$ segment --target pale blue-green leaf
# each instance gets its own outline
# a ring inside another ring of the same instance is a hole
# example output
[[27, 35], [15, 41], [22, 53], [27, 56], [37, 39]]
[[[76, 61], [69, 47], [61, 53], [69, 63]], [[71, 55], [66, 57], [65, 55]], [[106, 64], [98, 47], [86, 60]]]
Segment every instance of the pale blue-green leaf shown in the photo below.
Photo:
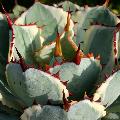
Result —
[[65, 63], [59, 66], [55, 66], [55, 67], [50, 69], [51, 74], [54, 74], [59, 73], [60, 80], [63, 81], [68, 81], [67, 89], [72, 93], [75, 98], [79, 99], [84, 96], [85, 90], [87, 93], [91, 93], [89, 92], [94, 88], [94, 84], [96, 83], [100, 70], [100, 67], [99, 60], [95, 60], [94, 58], [88, 59], [90, 58], [82, 58], [80, 63], [79, 65], [75, 65], [77, 64], [70, 62], [72, 63]]
[[63, 90], [64, 90], [66, 94], [66, 98], [68, 96], [68, 92], [65, 86], [56, 78], [55, 78], [49, 74], [44, 72], [43, 71], [32, 68], [28, 69], [24, 72], [22, 72], [22, 70], [19, 64], [15, 64], [11, 63], [7, 66], [6, 72], [8, 83], [10, 87], [13, 92], [17, 96], [23, 100], [27, 107], [28, 106], [33, 104], [31, 103], [35, 100], [37, 100], [39, 103], [44, 104], [48, 101], [48, 99], [56, 104], [58, 103], [62, 103], [63, 99]]
[[28, 10], [28, 11], [23, 14], [15, 23], [18, 24], [25, 24], [36, 23], [39, 27], [43, 26], [42, 34], [42, 38], [43, 36], [47, 42], [46, 44], [50, 44], [48, 43], [52, 41], [56, 38], [56, 28], [58, 28], [59, 33], [62, 33], [64, 30], [65, 24], [66, 26], [67, 18], [67, 13], [62, 10], [63, 9], [57, 8], [50, 6], [45, 5], [38, 2], [37, 2], [29, 9]]
[[13, 25], [13, 30], [15, 35], [14, 44], [13, 48], [12, 49], [13, 54], [12, 54], [15, 60], [15, 57], [18, 61], [19, 58], [16, 52], [15, 46], [18, 50], [18, 51], [22, 56], [26, 63], [30, 64], [35, 63], [34, 58], [35, 52], [39, 49], [41, 48], [43, 41], [44, 40], [40, 37], [41, 33], [40, 29], [36, 27], [38, 26], [35, 25], [25, 26]]
[[101, 85], [97, 90], [94, 96], [94, 99], [93, 100], [95, 101], [99, 99], [101, 99], [101, 103], [102, 105], [106, 105], [106, 109], [108, 107], [119, 97], [120, 93], [120, 87], [119, 86], [120, 82], [119, 77], [120, 79], [120, 71], [119, 71], [117, 72], [116, 72], [107, 79], [106, 82]]
[[69, 120], [97, 120], [105, 116], [106, 114], [105, 107], [99, 104], [99, 103], [88, 101], [90, 100], [85, 100], [81, 101], [71, 106], [68, 112], [68, 116]]
[[25, 110], [23, 114], [21, 116], [21, 120], [68, 120], [67, 115], [67, 114], [64, 110], [59, 107], [55, 106], [48, 106], [50, 105], [43, 106], [41, 109], [40, 105], [36, 105], [34, 106], [33, 106]]
[[91, 24], [92, 23], [96, 23], [96, 22], [100, 24], [109, 25], [107, 26], [112, 26], [116, 25], [117, 21], [117, 16], [114, 14], [107, 8], [103, 6], [98, 6], [93, 8], [87, 13], [84, 23], [82, 25], [83, 28], [87, 28], [88, 30], [88, 28]]

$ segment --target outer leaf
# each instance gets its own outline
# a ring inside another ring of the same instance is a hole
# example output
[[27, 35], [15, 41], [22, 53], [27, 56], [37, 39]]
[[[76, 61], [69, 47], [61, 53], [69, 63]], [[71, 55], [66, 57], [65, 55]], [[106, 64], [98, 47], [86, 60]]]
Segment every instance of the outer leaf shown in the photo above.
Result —
[[19, 116], [21, 113], [15, 110], [8, 107], [4, 105], [0, 102], [0, 114], [4, 113], [5, 114], [8, 116], [10, 115], [13, 116]]
[[[65, 32], [64, 37], [61, 38], [60, 41], [61, 48], [62, 54], [64, 58], [64, 59], [69, 61], [73, 60], [76, 52], [74, 48], [71, 44], [68, 39], [68, 36], [70, 36], [71, 43], [72, 42], [77, 46], [72, 39], [72, 36], [69, 35], [71, 34], [70, 30], [69, 32]], [[45, 46], [38, 51], [37, 51], [35, 55], [35, 59], [39, 62], [43, 62], [49, 64], [50, 60], [53, 58], [55, 50], [56, 44], [56, 42], [52, 42], [51, 44]]]
[[73, 12], [75, 12], [75, 11], [80, 9], [81, 8], [77, 5], [69, 1], [63, 1], [65, 2], [60, 2], [58, 5], [58, 7], [62, 7], [64, 11], [69, 11], [69, 10]]
[[39, 63], [44, 63], [40, 65], [44, 66], [47, 62], [48, 65], [52, 56], [53, 57], [55, 47], [56, 43], [54, 42], [52, 42], [52, 43], [43, 47], [39, 50], [36, 52], [35, 53], [35, 60]]
[[101, 57], [101, 63], [103, 64], [107, 64], [108, 60], [109, 61], [113, 48], [113, 34], [114, 28], [105, 27], [94, 25], [95, 26], [91, 26], [90, 29], [89, 28], [86, 32], [86, 34], [84, 42], [84, 49], [83, 49], [85, 53], [86, 54], [90, 52], [92, 52], [95, 56], [100, 55]]
[[101, 120], [119, 120], [120, 119], [119, 115], [120, 117], [120, 114], [116, 113], [109, 113]]
[[84, 7], [81, 7], [76, 4], [73, 3], [69, 1], [65, 1], [60, 3], [59, 2], [58, 7], [62, 7], [64, 11], [67, 11], [65, 12], [70, 11], [71, 13], [72, 18], [71, 19], [75, 22], [79, 22], [77, 23], [84, 21], [81, 19], [84, 19], [84, 17], [87, 12], [87, 10], [88, 12], [90, 8], [88, 6]]
[[0, 79], [5, 82], [4, 80], [5, 78], [4, 71], [5, 73], [5, 67], [7, 60], [8, 55], [9, 43], [9, 28], [7, 22], [2, 18], [1, 17], [0, 24], [0, 39], [1, 37], [0, 44]]
[[68, 116], [69, 120], [99, 120], [97, 119], [101, 118], [106, 115], [105, 108], [104, 106], [100, 105], [100, 104], [95, 102], [91, 102], [88, 100], [84, 100], [82, 101], [81, 101], [77, 103], [70, 107], [70, 110], [68, 112]]
[[93, 8], [87, 13], [86, 18], [82, 26], [85, 28], [88, 28], [91, 24], [92, 23], [96, 23], [96, 22], [100, 24], [109, 25], [107, 26], [112, 26], [116, 25], [117, 21], [117, 17], [107, 8], [104, 6], [98, 6]]
[[101, 85], [100, 88], [99, 87], [95, 94], [94, 99], [95, 100], [99, 99], [100, 98], [101, 99], [101, 103], [102, 105], [106, 105], [106, 108], [112, 104], [118, 97], [120, 94], [120, 90], [119, 86], [120, 82], [119, 77], [120, 79], [120, 71], [119, 71], [115, 73], [106, 80], [106, 82]]
[[[114, 47], [113, 37], [114, 33], [113, 34], [114, 30], [114, 27], [105, 27], [97, 25], [94, 25], [90, 27], [86, 32], [86, 34], [84, 38], [84, 45], [83, 50], [85, 54], [90, 53], [90, 52], [94, 54], [94, 56], [100, 55], [101, 59], [100, 60], [102, 61], [100, 61], [103, 66], [104, 64], [104, 68], [101, 74], [102, 78], [100, 79], [105, 79], [104, 76], [105, 72], [106, 74], [110, 74], [112, 71], [115, 64], [115, 60]], [[117, 54], [119, 51], [118, 50], [118, 42], [119, 40], [117, 36], [116, 43]], [[118, 57], [118, 54], [117, 55], [116, 57]], [[118, 34], [116, 35], [118, 36]]]
[[86, 32], [84, 30], [84, 28], [82, 28], [82, 25], [85, 20], [86, 15], [88, 12], [89, 11], [92, 9], [86, 5], [85, 7], [81, 7], [69, 1], [65, 1], [60, 3], [59, 2], [58, 7], [62, 7], [64, 11], [70, 11], [71, 13], [71, 18], [74, 22], [75, 23], [74, 26], [74, 30], [75, 34], [74, 39], [75, 39], [77, 44], [79, 44], [80, 41], [83, 41], [83, 39], [81, 39], [81, 38], [82, 33]]
[[38, 105], [37, 106], [33, 106], [25, 110], [21, 117], [22, 120], [68, 120], [67, 117], [67, 115], [65, 111], [59, 107], [53, 106], [49, 106], [47, 105], [42, 108]]
[[13, 10], [14, 15], [17, 17], [21, 15], [21, 12], [22, 14], [25, 10], [26, 12], [26, 8], [22, 6], [18, 5], [16, 5]]
[[41, 40], [43, 40], [40, 36], [40, 31], [37, 27], [36, 25], [24, 26], [17, 25], [13, 25], [13, 30], [15, 35], [15, 39], [13, 43], [14, 44], [12, 49], [14, 59], [19, 59], [18, 55], [17, 55], [15, 47], [17, 47], [18, 50], [22, 56], [26, 63], [31, 64], [35, 63], [34, 59], [34, 55], [37, 50], [41, 48], [43, 41]]
[[0, 36], [1, 40], [0, 49], [0, 59], [2, 63], [3, 61], [6, 62], [7, 60], [9, 45], [9, 28], [7, 22], [4, 20], [0, 20], [0, 29], [1, 27]]
[[19, 120], [19, 117], [18, 116], [14, 116], [7, 114], [1, 112], [0, 115], [0, 120]]
[[76, 43], [78, 44], [81, 43], [81, 50], [83, 48], [84, 42], [84, 37], [86, 30], [87, 29], [82, 26], [85, 20], [86, 20], [86, 16], [88, 12], [93, 8], [86, 6], [85, 7], [81, 7], [80, 9], [81, 10], [77, 12], [72, 18], [73, 22], [74, 20], [78, 20], [76, 21], [79, 23], [75, 24], [74, 30], [76, 34], [76, 38], [74, 39], [76, 39]]
[[24, 72], [22, 72], [22, 70], [19, 64], [14, 64], [10, 63], [7, 67], [6, 72], [8, 83], [10, 87], [14, 94], [22, 99], [26, 105], [27, 106], [33, 105], [32, 104], [35, 99], [38, 103], [45, 104], [48, 100], [48, 99], [52, 102], [56, 104], [58, 103], [62, 103], [63, 95], [62, 93], [65, 89], [66, 97], [68, 96], [68, 92], [65, 87], [58, 79], [53, 77], [47, 73], [43, 72], [43, 71], [32, 68], [29, 69]]
[[81, 23], [83, 24], [79, 24], [77, 35], [77, 43], [81, 42], [82, 41], [86, 41], [84, 37], [85, 36], [87, 36], [85, 31], [93, 24], [99, 24], [109, 26], [115, 26], [117, 23], [117, 18], [112, 12], [111, 13], [109, 9], [104, 6], [96, 6], [98, 7], [94, 7], [89, 11], [88, 11], [83, 22]]
[[68, 81], [67, 88], [73, 95], [74, 100], [75, 98], [77, 99], [81, 99], [81, 97], [83, 97], [85, 92], [88, 92], [86, 93], [90, 94], [90, 92], [94, 86], [94, 84], [95, 84], [100, 71], [99, 60], [95, 60], [94, 58], [88, 59], [90, 58], [82, 58], [80, 63], [81, 64], [77, 65], [74, 63], [65, 63], [60, 66], [55, 66], [55, 67], [50, 69], [51, 74], [54, 74], [59, 73], [60, 80], [63, 81]]
[[34, 105], [24, 110], [24, 112], [21, 116], [21, 118], [20, 116], [21, 120], [37, 120], [37, 117], [40, 113], [41, 115], [42, 109], [41, 107], [38, 103], [38, 105]]
[[33, 6], [18, 19], [15, 23], [18, 24], [22, 24], [26, 25], [25, 24], [35, 23], [38, 25], [36, 26], [42, 27], [43, 25], [42, 37], [44, 37], [46, 41], [45, 44], [48, 44], [56, 38], [56, 33], [55, 29], [58, 28], [59, 33], [62, 33], [64, 30], [65, 24], [66, 26], [67, 18], [67, 13], [65, 12], [61, 9], [56, 8], [51, 6], [44, 5], [38, 2], [36, 2]]
[[9, 108], [13, 108], [17, 110], [21, 110], [22, 107], [24, 107], [24, 105], [18, 97], [14, 96], [14, 94], [12, 94], [10, 90], [7, 88], [6, 87], [2, 81], [0, 81], [0, 92], [2, 95], [2, 97], [0, 101], [3, 103], [1, 104], [8, 106]]

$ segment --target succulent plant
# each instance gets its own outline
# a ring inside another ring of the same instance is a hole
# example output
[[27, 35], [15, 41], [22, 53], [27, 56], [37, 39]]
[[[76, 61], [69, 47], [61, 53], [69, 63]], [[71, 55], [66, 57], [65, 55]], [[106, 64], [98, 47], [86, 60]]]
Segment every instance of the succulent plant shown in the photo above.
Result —
[[[63, 65], [58, 65], [54, 67], [49, 69], [50, 73], [54, 75], [56, 74], [58, 75], [60, 80], [64, 82], [67, 82], [67, 89], [71, 92], [69, 93], [74, 94], [71, 97], [76, 100], [83, 99], [85, 91], [86, 92], [88, 93], [86, 94], [90, 94], [90, 93], [92, 89], [90, 88], [93, 88], [96, 83], [97, 78], [100, 72], [100, 62], [98, 58], [94, 59], [94, 57], [90, 55], [87, 59], [87, 55], [86, 58], [81, 58], [80, 63], [81, 64], [77, 63], [77, 64], [73, 62], [68, 62], [61, 64]], [[88, 82], [87, 84], [85, 83]], [[86, 75], [87, 73], [87, 77]]]
[[[86, 36], [86, 32], [89, 28], [90, 26], [94, 25], [98, 25], [98, 24], [102, 25], [111, 26], [109, 27], [114, 26], [117, 24], [117, 16], [112, 13], [109, 9], [108, 7], [109, 3], [109, 0], [105, 0], [107, 1], [101, 6], [97, 6], [90, 9], [83, 18], [84, 18], [84, 19], [81, 24], [79, 24], [77, 32], [76, 41], [77, 43], [86, 41], [84, 37]], [[90, 33], [93, 34], [95, 33]], [[84, 42], [83, 45], [84, 47]]]
[[[0, 34], [2, 39], [0, 43], [0, 102], [0, 120], [19, 120], [17, 119], [25, 120], [99, 120], [120, 119], [120, 91], [119, 87], [120, 69], [118, 58], [119, 58], [119, 39], [120, 25], [116, 20], [116, 16], [111, 13], [107, 8], [108, 0], [107, 0], [103, 6], [99, 6], [92, 8], [88, 8], [84, 9], [70, 2], [66, 1], [57, 5], [56, 7], [48, 6], [37, 2], [27, 10], [16, 20], [12, 22], [10, 15], [5, 10], [3, 6], [5, 17], [1, 17], [0, 22], [1, 28]], [[81, 38], [84, 38], [84, 42], [81, 49]], [[77, 38], [80, 35], [78, 42], [74, 36], [74, 35], [75, 33]], [[75, 13], [79, 11], [79, 15]], [[103, 75], [105, 75], [105, 79], [103, 79]], [[76, 26], [75, 22], [79, 24]], [[105, 18], [106, 14], [108, 18]], [[16, 13], [18, 17], [18, 13]], [[99, 18], [101, 14], [101, 18]]]
[[24, 113], [21, 117], [22, 120], [28, 120], [28, 115], [29, 117], [29, 119], [32, 120], [68, 120], [67, 117], [67, 112], [62, 109], [58, 106], [53, 106], [47, 105], [42, 107], [39, 105], [35, 105], [30, 108], [26, 109]]
[[88, 12], [91, 10], [91, 7], [87, 6], [89, 5], [86, 5], [82, 7], [78, 6], [77, 4], [73, 4], [73, 3], [69, 1], [65, 1], [60, 3], [55, 7], [62, 8], [63, 8], [64, 11], [70, 11], [71, 15], [71, 19], [73, 20], [74, 24], [74, 29], [73, 27], [74, 33], [74, 38], [73, 38], [78, 45], [80, 43], [77, 41], [81, 40], [80, 37], [81, 39], [81, 34], [80, 36], [78, 35], [80, 34], [78, 33], [83, 34], [78, 31], [84, 32], [82, 28], [81, 28], [84, 21]]
[[[82, 25], [82, 26], [78, 27], [81, 29], [78, 29], [78, 38], [77, 42], [81, 42], [82, 41], [83, 43], [81, 48], [85, 54], [92, 53], [93, 53], [94, 56], [96, 56], [100, 55], [101, 57], [100, 62], [102, 65], [104, 70], [103, 70], [101, 74], [101, 78], [99, 79], [105, 79], [104, 76], [105, 72], [107, 74], [111, 74], [112, 70], [113, 69], [115, 64], [114, 59], [115, 57], [115, 55], [117, 60], [119, 55], [118, 56], [119, 51], [118, 47], [119, 37], [118, 39], [119, 33], [120, 32], [115, 32], [116, 27], [117, 23], [118, 25], [117, 18], [107, 7], [109, 0], [108, 1], [107, 0], [103, 6], [98, 6], [94, 8], [93, 8], [88, 12]], [[115, 54], [115, 49], [117, 50], [116, 56]], [[112, 42], [115, 41], [117, 42]], [[105, 17], [106, 16], [108, 17]]]

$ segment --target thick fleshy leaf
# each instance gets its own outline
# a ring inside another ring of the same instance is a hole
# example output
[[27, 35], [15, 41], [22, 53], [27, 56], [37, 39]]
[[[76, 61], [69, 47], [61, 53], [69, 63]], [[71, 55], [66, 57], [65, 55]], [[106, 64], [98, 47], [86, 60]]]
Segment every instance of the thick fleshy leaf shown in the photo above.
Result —
[[[118, 44], [118, 40], [119, 42], [118, 35], [119, 35], [117, 32], [116, 37], [116, 45], [114, 45], [114, 32], [115, 28], [113, 27], [108, 27], [96, 25], [94, 25], [90, 27], [86, 32], [86, 34], [84, 38], [84, 45], [83, 50], [85, 54], [93, 52], [94, 56], [100, 55], [100, 62], [103, 66], [103, 70], [101, 74], [101, 79], [105, 80], [104, 76], [105, 72], [107, 74], [111, 74], [112, 71], [115, 64], [115, 58], [118, 58], [118, 51], [119, 53]], [[118, 50], [117, 51], [117, 53], [115, 56], [114, 49]]]
[[[61, 38], [60, 41], [61, 50], [60, 50], [62, 53], [62, 57], [66, 60], [70, 61], [73, 60], [74, 56], [76, 52], [76, 51], [73, 45], [71, 44], [75, 44], [75, 46], [77, 46], [73, 40], [72, 39], [71, 35], [69, 34], [71, 34], [70, 30], [69, 32], [65, 32], [64, 37]], [[50, 44], [43, 47], [35, 53], [35, 57], [36, 61], [40, 63], [42, 62], [43, 63], [47, 63], [48, 65], [50, 61], [53, 57], [54, 56], [55, 58], [55, 50], [57, 45], [56, 42], [54, 42], [50, 43]]]
[[8, 24], [5, 19], [4, 21], [4, 18], [1, 18], [0, 23], [0, 36], [1, 40], [0, 41], [0, 78], [4, 83], [5, 81], [4, 82], [5, 78], [5, 68], [7, 61], [8, 56], [9, 44], [9, 30]]
[[77, 64], [70, 62], [72, 63], [65, 63], [59, 66], [55, 66], [54, 68], [50, 68], [50, 70], [49, 70], [51, 74], [54, 74], [59, 73], [60, 80], [64, 82], [67, 81], [68, 81], [67, 88], [73, 95], [73, 98], [75, 98], [79, 99], [84, 96], [84, 94], [85, 92], [90, 93], [90, 92], [93, 88], [95, 83], [96, 83], [100, 70], [100, 67], [99, 60], [97, 60], [93, 58], [82, 58], [80, 63], [79, 65], [75, 65]]
[[82, 101], [81, 101], [71, 106], [68, 112], [68, 116], [69, 120], [98, 120], [100, 118], [104, 117], [106, 114], [105, 109], [106, 108], [98, 103], [89, 101], [90, 100], [84, 100]]
[[6, 79], [5, 76], [5, 68], [6, 64], [4, 62], [6, 61], [2, 62], [0, 59], [1, 64], [0, 62], [0, 79], [3, 83], [4, 82], [5, 85], [7, 85]]
[[[117, 18], [107, 7], [103, 6], [98, 6], [94, 7], [86, 12], [86, 14], [84, 18], [84, 20], [81, 25], [80, 23], [78, 27], [77, 38], [77, 43], [81, 42], [82, 40], [83, 42], [86, 41], [84, 37], [88, 35], [86, 35], [86, 30], [89, 29], [90, 26], [94, 24], [98, 24], [105, 25], [110, 27], [111, 26], [115, 26], [117, 23]], [[96, 37], [95, 37], [95, 38], [99, 39]], [[104, 36], [103, 34], [102, 36]]]
[[38, 104], [39, 105], [34, 105], [24, 110], [24, 112], [21, 116], [21, 118], [20, 116], [21, 120], [37, 120], [37, 116], [42, 112], [42, 109], [40, 105]]
[[78, 5], [73, 3], [69, 1], [66, 1], [59, 3], [57, 7], [63, 8], [64, 11], [69, 12], [67, 11], [71, 12], [71, 19], [75, 22], [83, 22], [81, 20], [84, 18], [85, 14], [89, 9], [89, 7], [88, 6], [82, 7], [78, 6]]
[[56, 78], [47, 73], [43, 72], [43, 71], [32, 68], [27, 69], [25, 72], [22, 72], [21, 66], [19, 64], [15, 64], [11, 63], [7, 66], [6, 72], [8, 83], [10, 87], [14, 94], [23, 100], [26, 105], [27, 106], [32, 105], [33, 101], [35, 100], [39, 103], [44, 104], [49, 100], [53, 103], [55, 104], [62, 103], [63, 95], [62, 93], [63, 91], [64, 90], [66, 94], [66, 97], [68, 97], [68, 92], [65, 86]]
[[116, 72], [107, 79], [106, 82], [101, 85], [96, 92], [94, 96], [94, 99], [93, 100], [95, 101], [99, 99], [101, 100], [101, 104], [104, 105], [106, 105], [106, 108], [109, 106], [119, 97], [120, 93], [120, 87], [119, 86], [120, 82], [119, 77], [120, 79], [120, 71], [119, 71], [117, 72]]
[[113, 48], [113, 34], [114, 28], [109, 29], [111, 28], [109, 28], [95, 25], [96, 26], [91, 26], [90, 29], [89, 28], [86, 32], [86, 34], [84, 42], [84, 49], [83, 49], [85, 53], [86, 54], [90, 52], [92, 52], [95, 56], [100, 55], [101, 59], [101, 63], [104, 64], [105, 64], [109, 61]]
[[25, 10], [26, 12], [26, 8], [22, 6], [18, 5], [16, 5], [13, 10], [14, 15], [17, 17], [21, 15]]
[[[48, 45], [43, 46], [44, 39], [41, 36], [41, 29], [40, 29], [35, 25], [24, 26], [20, 25], [13, 25], [13, 31], [15, 35], [15, 37], [13, 41], [13, 47], [11, 48], [12, 50], [12, 55], [10, 59], [12, 59], [12, 57], [17, 60], [19, 59], [17, 54], [16, 51], [15, 47], [17, 48], [19, 53], [20, 53], [27, 64], [38, 64], [38, 63], [44, 66], [44, 64], [49, 64], [50, 60], [53, 56], [55, 50], [55, 46], [56, 44], [57, 43], [53, 42]], [[75, 42], [72, 40], [71, 33], [72, 32], [66, 32], [63, 38], [60, 40], [63, 53], [64, 58], [70, 60], [72, 60], [74, 56], [75, 52], [75, 51], [71, 44], [68, 40], [68, 36], [69, 36], [72, 42]], [[69, 33], [71, 35], [68, 35]]]
[[91, 8], [86, 5], [87, 6], [82, 7], [78, 6], [78, 5], [73, 3], [69, 1], [65, 1], [60, 3], [59, 2], [58, 7], [62, 7], [64, 11], [70, 11], [71, 15], [71, 19], [73, 20], [74, 24], [74, 29], [73, 27], [74, 31], [74, 36], [75, 34], [74, 39], [75, 41], [76, 39], [76, 43], [79, 44], [79, 42], [83, 40], [82, 38], [81, 40], [81, 35], [83, 35], [79, 33], [83, 32], [84, 34], [85, 31], [83, 27], [82, 29], [82, 25], [85, 20], [85, 18], [89, 10], [90, 12]]
[[68, 32], [66, 32], [64, 37], [62, 38], [60, 42], [61, 42], [61, 46], [62, 52], [64, 59], [68, 61], [72, 61], [74, 58], [76, 52], [74, 45], [72, 45], [72, 43], [76, 45], [75, 46], [77, 46], [72, 38], [73, 37], [69, 34], [72, 34], [70, 31]]
[[65, 1], [60, 3], [59, 2], [58, 7], [63, 8], [64, 11], [68, 11], [75, 12], [75, 11], [80, 9], [80, 5], [79, 7], [78, 5], [73, 3], [69, 1]]
[[18, 19], [15, 23], [18, 24], [24, 24], [24, 25], [33, 23], [37, 24], [38, 27], [42, 27], [43, 29], [41, 35], [42, 33], [42, 37], [44, 37], [46, 41], [45, 44], [48, 44], [56, 38], [56, 32], [55, 30], [57, 27], [60, 34], [64, 31], [64, 28], [67, 22], [67, 13], [63, 11], [63, 10], [59, 8], [60, 9], [50, 6], [44, 5], [38, 2], [36, 2], [33, 6]]
[[93, 8], [87, 13], [87, 14], [84, 22], [82, 26], [87, 29], [88, 29], [88, 28], [91, 24], [91, 23], [95, 24], [94, 23], [96, 24], [96, 22], [99, 24], [104, 24], [105, 25], [112, 26], [116, 25], [117, 19], [117, 18], [107, 7], [103, 6], [98, 6]]
[[16, 47], [18, 51], [21, 55], [25, 61], [26, 63], [31, 64], [35, 63], [34, 59], [34, 55], [37, 50], [41, 48], [43, 42], [43, 38], [41, 37], [40, 36], [41, 32], [39, 28], [38, 29], [36, 25], [24, 26], [16, 25], [11, 26], [13, 27], [13, 30], [15, 38], [14, 37], [13, 43], [13, 47], [9, 48], [12, 49], [12, 54], [11, 58], [10, 58], [11, 60], [13, 55], [13, 58], [18, 60], [19, 58], [16, 52], [15, 46]]
[[109, 113], [101, 120], [119, 120], [120, 118], [120, 114], [118, 113]]
[[1, 112], [0, 113], [0, 120], [19, 120], [19, 116], [12, 116], [12, 115]]
[[54, 42], [52, 42], [52, 43], [43, 47], [39, 50], [35, 52], [35, 60], [39, 63], [44, 63], [40, 65], [44, 66], [45, 64], [49, 64], [51, 58], [54, 54], [54, 51], [56, 43]]
[[106, 114], [105, 119], [102, 120], [111, 120], [109, 119], [115, 120], [113, 119], [117, 120], [118, 119], [119, 120], [120, 116], [120, 95], [111, 105], [106, 108], [107, 116]]
[[86, 30], [87, 29], [82, 26], [83, 22], [84, 23], [87, 13], [93, 8], [86, 6], [85, 7], [81, 7], [80, 10], [81, 11], [79, 11], [75, 14], [74, 15], [73, 17], [72, 15], [72, 19], [73, 21], [76, 20], [75, 22], [77, 22], [74, 27], [75, 35], [76, 44], [82, 43], [81, 44], [81, 50], [83, 48], [84, 42], [83, 43], [84, 39], [84, 37]]
[[10, 90], [10, 89], [7, 88], [5, 84], [4, 86], [4, 84], [1, 80], [0, 82], [0, 89], [1, 97], [0, 102], [1, 100], [2, 104], [8, 106], [9, 108], [13, 108], [17, 110], [21, 110], [22, 108], [23, 106], [24, 108], [24, 105], [19, 98], [14, 95]]
[[[9, 115], [14, 116], [18, 116], [22, 113], [18, 111], [17, 111], [14, 109], [7, 107], [9, 106], [3, 105], [0, 101], [0, 117], [2, 112], [3, 113], [9, 116]], [[1, 119], [0, 118], [0, 120], [1, 120]]]
[[59, 107], [55, 106], [47, 106], [49, 105], [43, 106], [43, 108], [40, 107], [40, 105], [36, 105], [34, 106], [33, 106], [25, 110], [24, 112], [21, 116], [21, 120], [69, 120], [67, 118], [67, 114], [64, 110]]

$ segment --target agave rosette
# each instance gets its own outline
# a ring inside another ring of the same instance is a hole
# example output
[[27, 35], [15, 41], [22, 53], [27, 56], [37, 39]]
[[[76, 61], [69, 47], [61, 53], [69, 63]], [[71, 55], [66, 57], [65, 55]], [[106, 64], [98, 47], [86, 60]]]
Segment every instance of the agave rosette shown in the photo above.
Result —
[[[62, 99], [62, 93], [64, 89], [65, 93], [66, 99], [68, 96], [68, 92], [65, 86], [60, 82], [59, 78], [55, 78], [54, 75], [52, 76], [47, 73], [43, 72], [42, 68], [41, 69], [37, 70], [36, 68], [38, 68], [39, 64], [35, 62], [34, 61], [34, 52], [41, 47], [42, 47], [41, 42], [43, 42], [40, 38], [41, 35], [38, 26], [33, 24], [27, 25], [18, 25], [15, 23], [10, 27], [12, 27], [13, 37], [12, 39], [9, 53], [10, 57], [10, 62], [14, 62], [8, 64], [6, 69], [6, 73], [8, 84], [13, 93], [23, 101], [25, 105], [30, 106], [34, 100], [38, 101], [38, 103], [42, 104], [46, 104], [47, 100], [51, 100], [51, 102], [56, 103], [56, 102], [61, 103]], [[64, 43], [65, 39], [64, 41], [62, 41], [59, 33], [57, 31], [57, 36], [55, 40], [55, 44], [53, 43], [49, 45], [42, 48], [43, 49], [50, 46], [50, 45], [54, 45], [56, 47], [52, 48], [54, 53], [53, 55], [55, 59], [51, 60], [54, 66], [56, 62], [61, 65], [60, 60], [56, 61], [56, 59], [60, 57], [63, 63], [65, 61], [68, 56], [69, 58], [69, 54], [64, 54], [64, 51], [62, 54], [62, 49], [66, 49], [62, 46], [62, 42], [65, 46], [67, 42], [75, 52], [76, 51], [76, 53], [73, 57], [75, 56], [74, 61], [76, 64], [80, 64], [81, 59], [84, 55], [83, 54], [80, 50], [80, 48], [78, 48], [77, 52], [76, 50], [77, 48], [76, 44], [70, 39], [70, 20], [69, 11], [68, 13], [67, 20], [67, 24], [66, 24], [64, 29], [65, 33], [64, 33], [68, 38], [68, 40]], [[98, 61], [98, 63], [98, 74], [99, 72], [99, 68], [100, 66]], [[87, 63], [89, 64], [85, 66], [88, 66], [92, 64], [93, 63]], [[49, 80], [52, 82], [48, 84], [47, 84]], [[15, 71], [18, 71], [18, 73], [14, 74]], [[94, 57], [89, 55], [88, 59], [90, 59], [89, 57]], [[34, 73], [35, 76], [34, 76], [30, 73]], [[83, 92], [87, 91], [87, 89], [86, 88]], [[21, 92], [18, 90], [22, 88]], [[95, 78], [96, 80], [97, 78], [97, 74]], [[40, 96], [42, 96], [43, 100], [42, 100]], [[56, 91], [56, 96], [55, 94], [54, 91]], [[37, 81], [35, 79], [39, 78]], [[50, 87], [52, 86], [52, 83], [54, 87]], [[30, 63], [31, 64], [33, 65], [31, 67]], [[37, 85], [39, 86], [37, 88], [36, 84]], [[45, 88], [47, 89], [45, 91], [44, 87]], [[39, 94], [38, 90], [39, 91], [41, 92]], [[40, 102], [44, 101], [45, 103]], [[47, 97], [46, 99], [45, 101], [45, 97]], [[54, 94], [55, 96], [55, 98], [54, 99]], [[23, 49], [20, 48], [23, 47]], [[94, 65], [95, 64], [91, 65], [94, 66]], [[47, 69], [45, 68], [43, 68], [43, 69]], [[45, 80], [42, 79], [46, 78], [45, 79]], [[48, 92], [51, 91], [51, 93]], [[18, 78], [20, 79], [15, 79]], [[15, 81], [12, 80], [14, 79]], [[43, 83], [41, 82], [44, 81]], [[39, 83], [34, 83], [37, 82]]]
[[[76, 10], [81, 11], [79, 6], [73, 5], [75, 4], [69, 2], [68, 8], [66, 3], [59, 3], [58, 7], [62, 6], [63, 9], [55, 7], [44, 5], [38, 2], [37, 2], [29, 9], [25, 12], [13, 23], [10, 18], [8, 14], [5, 12], [8, 23], [6, 26], [1, 22], [5, 31], [1, 31], [4, 39], [6, 38], [4, 42], [0, 45], [0, 69], [0, 86], [1, 100], [2, 104], [0, 103], [1, 108], [0, 110], [4, 111], [8, 114], [12, 114], [11, 118], [16, 120], [20, 118], [23, 120], [81, 120], [98, 120], [102, 118], [106, 120], [109, 119], [119, 119], [119, 97], [120, 93], [119, 86], [119, 74], [120, 74], [118, 62], [119, 52], [119, 24], [117, 24], [115, 16], [111, 14], [107, 7], [108, 1], [103, 5], [105, 6], [100, 6], [84, 11], [86, 18], [90, 16], [94, 16], [96, 18], [91, 18], [93, 23], [97, 20], [98, 24], [97, 23], [90, 25], [90, 19], [85, 19], [79, 22], [79, 26], [85, 26], [85, 30], [88, 29], [84, 34], [84, 40], [83, 53], [81, 50], [81, 44], [77, 45], [73, 39], [74, 35], [74, 30], [75, 25], [73, 21], [78, 19], [74, 18], [75, 13], [76, 15]], [[9, 46], [8, 42], [10, 37], [7, 38], [7, 30], [8, 24], [11, 29], [12, 35], [12, 39]], [[105, 44], [109, 46], [104, 50], [103, 47], [98, 47], [98, 49], [92, 49], [100, 45], [106, 38]], [[105, 82], [101, 84], [100, 82], [101, 74], [103, 74], [107, 77]], [[8, 50], [4, 48], [4, 44], [8, 44], [9, 50], [9, 55], [7, 58]], [[115, 69], [110, 76], [107, 76], [106, 72], [113, 70], [114, 66]], [[108, 67], [101, 69], [103, 66], [99, 63], [106, 63]], [[2, 114], [1, 114], [2, 119], [10, 119]], [[105, 32], [106, 37], [105, 38], [99, 37]], [[105, 16], [107, 13], [108, 17], [105, 22], [104, 14]], [[102, 16], [100, 20], [98, 17], [101, 14]], [[79, 18], [81, 16], [75, 15]], [[110, 96], [112, 92], [113, 96]], [[71, 14], [71, 9], [73, 14]]]

